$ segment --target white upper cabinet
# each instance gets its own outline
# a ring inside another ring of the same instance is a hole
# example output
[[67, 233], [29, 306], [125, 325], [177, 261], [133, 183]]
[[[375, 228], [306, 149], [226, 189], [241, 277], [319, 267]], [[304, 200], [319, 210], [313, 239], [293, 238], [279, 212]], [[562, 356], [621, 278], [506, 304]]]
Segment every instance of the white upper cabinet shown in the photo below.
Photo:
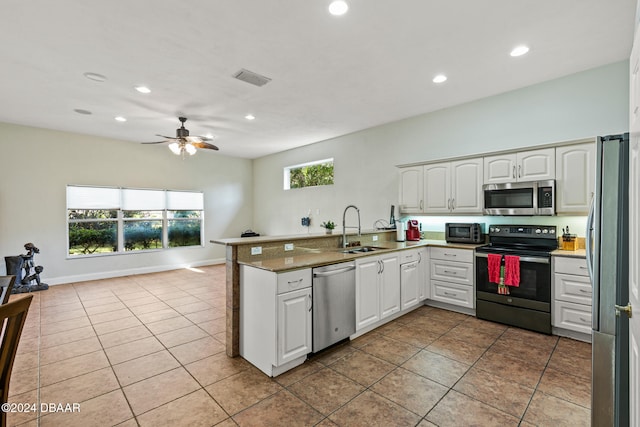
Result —
[[583, 144], [571, 145], [556, 148], [556, 213], [587, 214], [595, 191], [595, 143], [587, 143]]
[[474, 158], [465, 160], [425, 165], [424, 170], [424, 213], [473, 213], [482, 214], [482, 178], [483, 162], [481, 158]]
[[447, 161], [446, 163], [430, 164], [424, 166], [424, 211], [427, 213], [450, 213], [451, 186], [451, 178], [450, 176], [451, 164]]
[[482, 158], [475, 158], [466, 160], [451, 162], [451, 175], [452, 179], [451, 190], [451, 211], [455, 213], [482, 213], [483, 206], [482, 191], [483, 163]]
[[497, 183], [504, 183], [522, 181], [531, 181], [555, 179], [555, 148], [542, 149], [492, 156], [484, 157], [484, 184]]
[[637, 31], [635, 37], [633, 47], [631, 52], [630, 61], [630, 120], [629, 127], [631, 132], [638, 132], [640, 129], [640, 31]]
[[399, 195], [399, 211], [405, 213], [421, 213], [423, 210], [423, 166], [415, 166], [413, 167], [400, 168], [399, 173], [399, 182], [400, 186]]

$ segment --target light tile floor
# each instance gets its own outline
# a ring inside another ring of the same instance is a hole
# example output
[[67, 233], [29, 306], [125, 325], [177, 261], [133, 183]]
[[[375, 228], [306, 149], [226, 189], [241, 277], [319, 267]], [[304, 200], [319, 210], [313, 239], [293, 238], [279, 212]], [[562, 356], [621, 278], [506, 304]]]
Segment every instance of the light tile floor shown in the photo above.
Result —
[[[34, 426], [233, 426], [315, 426], [461, 426], [470, 425], [531, 426], [590, 425], [591, 346], [585, 343], [538, 334], [431, 307], [422, 307], [353, 341], [321, 352], [299, 367], [272, 380], [241, 358], [228, 358], [225, 354], [225, 266], [206, 267], [55, 286], [44, 292], [36, 292], [23, 333], [10, 385], [10, 402], [35, 404], [36, 411], [8, 414], [9, 425]], [[80, 403], [80, 413], [51, 410], [49, 404], [69, 404]]]

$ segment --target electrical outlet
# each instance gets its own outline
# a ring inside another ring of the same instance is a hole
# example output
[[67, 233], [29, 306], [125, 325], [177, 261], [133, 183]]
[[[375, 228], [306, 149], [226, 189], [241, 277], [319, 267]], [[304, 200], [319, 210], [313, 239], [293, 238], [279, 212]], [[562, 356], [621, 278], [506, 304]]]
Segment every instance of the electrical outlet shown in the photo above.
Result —
[[372, 240], [375, 241], [373, 242], [378, 241], [378, 237], [377, 235], [373, 235], [372, 238]]
[[262, 247], [260, 246], [256, 247], [252, 247], [251, 250], [251, 255], [258, 255], [262, 254]]
[[301, 222], [302, 226], [310, 227], [310, 218], [308, 217], [302, 217]]
[[292, 243], [288, 243], [284, 245], [284, 250], [286, 251], [290, 251], [294, 250], [294, 244]]

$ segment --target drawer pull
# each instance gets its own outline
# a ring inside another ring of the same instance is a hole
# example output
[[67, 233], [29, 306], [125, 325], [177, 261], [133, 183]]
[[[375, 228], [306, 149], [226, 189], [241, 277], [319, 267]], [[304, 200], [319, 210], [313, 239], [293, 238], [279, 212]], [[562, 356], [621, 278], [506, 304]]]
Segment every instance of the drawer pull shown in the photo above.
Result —
[[457, 295], [458, 294], [452, 293], [450, 293], [445, 291], [444, 294], [446, 296], [456, 297]]
[[582, 293], [585, 293], [592, 294], [592, 291], [584, 289], [582, 289], [578, 290]]
[[294, 288], [296, 287], [300, 284], [302, 283], [303, 279], [304, 278], [300, 278], [300, 279], [292, 281], [288, 281], [289, 288], [290, 287]]
[[444, 253], [444, 256], [449, 256], [454, 257], [458, 256], [456, 254]]
[[589, 320], [585, 319], [581, 317], [579, 318], [580, 320], [581, 321], [586, 324], [590, 323]]
[[587, 270], [587, 267], [585, 266], [580, 266], [579, 268], [582, 270]]
[[457, 275], [457, 272], [453, 271], [443, 270], [444, 273], [450, 274]]

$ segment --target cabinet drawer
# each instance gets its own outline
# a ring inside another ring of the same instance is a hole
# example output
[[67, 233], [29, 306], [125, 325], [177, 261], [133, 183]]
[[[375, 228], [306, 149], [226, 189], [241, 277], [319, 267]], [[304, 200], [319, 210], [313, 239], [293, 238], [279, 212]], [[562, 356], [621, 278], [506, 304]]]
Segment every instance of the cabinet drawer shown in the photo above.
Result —
[[431, 247], [431, 258], [434, 259], [452, 261], [464, 262], [473, 263], [473, 250], [466, 249], [446, 248], [435, 247]]
[[559, 300], [583, 304], [591, 306], [592, 302], [592, 286], [588, 277], [573, 275], [556, 273], [554, 276], [555, 298]]
[[585, 276], [589, 275], [587, 266], [586, 259], [582, 258], [577, 258], [556, 256], [554, 259], [555, 261], [555, 273], [561, 273]]
[[418, 250], [412, 249], [414, 250], [407, 250], [401, 251], [399, 256], [400, 260], [400, 264], [404, 264], [420, 260], [420, 255]]
[[584, 333], [591, 334], [592, 330], [592, 315], [590, 306], [561, 301], [555, 301], [553, 321], [553, 326]]
[[311, 287], [312, 283], [311, 273], [311, 269], [304, 269], [300, 270], [296, 270], [288, 272], [280, 273], [277, 276], [277, 294], [303, 288]]
[[432, 292], [431, 299], [433, 300], [473, 309], [474, 307], [474, 295], [472, 287], [445, 282], [435, 281], [430, 282], [432, 286], [431, 290]]
[[473, 264], [460, 262], [436, 260], [431, 260], [431, 272], [430, 276], [432, 280], [438, 280], [456, 283], [469, 286], [473, 286]]

